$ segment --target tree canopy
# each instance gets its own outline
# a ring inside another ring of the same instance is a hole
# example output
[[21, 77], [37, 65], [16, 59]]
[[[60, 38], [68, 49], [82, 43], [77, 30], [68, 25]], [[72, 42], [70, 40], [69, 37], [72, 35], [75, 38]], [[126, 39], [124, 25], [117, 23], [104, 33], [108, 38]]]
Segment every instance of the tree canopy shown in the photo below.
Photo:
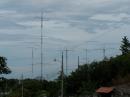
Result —
[[7, 65], [7, 61], [6, 63], [7, 59], [4, 57], [0, 56], [0, 74], [7, 74], [11, 73], [11, 71]]
[[122, 39], [121, 43], [122, 41], [122, 43], [120, 47], [120, 51], [121, 49], [123, 56], [124, 54], [128, 54], [129, 51], [130, 53], [130, 43], [127, 37], [128, 36], [124, 36]]

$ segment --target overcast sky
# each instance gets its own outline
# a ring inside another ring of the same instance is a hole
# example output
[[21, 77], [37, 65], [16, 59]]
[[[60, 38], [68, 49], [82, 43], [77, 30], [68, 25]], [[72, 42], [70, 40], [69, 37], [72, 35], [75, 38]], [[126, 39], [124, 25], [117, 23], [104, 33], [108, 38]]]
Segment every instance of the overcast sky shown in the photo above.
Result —
[[[7, 57], [8, 61], [8, 66], [12, 69], [13, 73], [7, 76], [12, 77], [20, 77], [20, 75], [23, 72], [26, 77], [31, 76], [31, 52], [32, 52], [30, 47], [35, 47], [34, 52], [34, 57], [35, 55], [34, 62], [35, 63], [34, 70], [34, 76], [40, 76], [40, 32], [41, 30], [40, 25], [40, 21], [41, 11], [43, 11], [43, 16], [44, 20], [43, 25], [43, 29], [44, 37], [43, 41], [44, 49], [43, 47], [44, 53], [44, 68], [44, 76], [50, 79], [54, 78], [58, 73], [60, 69], [60, 63], [53, 62], [54, 58], [58, 58], [60, 61], [60, 50], [63, 50], [67, 48], [74, 51], [69, 52], [69, 58], [68, 63], [70, 66], [67, 72], [69, 72], [75, 69], [77, 64], [77, 56], [81, 56], [81, 64], [85, 63], [85, 49], [98, 49], [107, 48], [106, 52], [106, 56], [113, 56], [117, 54], [120, 54], [119, 50], [113, 50], [115, 49], [119, 49], [120, 42], [123, 36], [127, 36], [130, 40], [130, 0], [1, 0], [0, 3], [0, 52], [1, 56]], [[102, 59], [102, 51], [95, 50], [95, 52], [89, 52], [88, 57], [88, 61], [97, 60]], [[110, 50], [109, 48], [115, 48]]]

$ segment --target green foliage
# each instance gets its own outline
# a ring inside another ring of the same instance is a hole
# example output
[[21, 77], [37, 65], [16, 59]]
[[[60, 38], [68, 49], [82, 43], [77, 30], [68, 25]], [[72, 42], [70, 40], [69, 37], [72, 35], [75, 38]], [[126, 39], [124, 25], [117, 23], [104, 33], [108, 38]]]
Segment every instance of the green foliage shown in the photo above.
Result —
[[[106, 59], [102, 61], [98, 62], [93, 62], [90, 64], [85, 64], [81, 66], [70, 74], [69, 76], [64, 76], [63, 81], [64, 79], [64, 96], [77, 96], [92, 95], [98, 87], [105, 86], [111, 86], [120, 83], [130, 82], [130, 54], [129, 49], [130, 51], [129, 42], [127, 38], [128, 37], [124, 37], [122, 41], [121, 47], [122, 55], [119, 55], [114, 58], [112, 56], [110, 59]], [[52, 97], [58, 97], [61, 93], [61, 75], [59, 75], [59, 76], [56, 80], [52, 81], [47, 81], [45, 80], [42, 82], [38, 80], [32, 79], [27, 79], [23, 81], [24, 85], [24, 94], [27, 94], [23, 96], [26, 97], [41, 97], [45, 96]], [[17, 84], [18, 85], [14, 85], [14, 87], [10, 93], [11, 94], [7, 97], [20, 97], [21, 93], [21, 85]], [[15, 80], [12, 80], [10, 83], [14, 84]]]
[[[58, 86], [59, 84], [57, 82], [53, 81], [47, 82], [49, 81], [43, 80], [42, 82], [38, 80], [34, 79], [26, 79], [24, 80], [23, 81], [23, 93], [24, 97], [43, 97], [45, 96], [50, 97], [54, 96], [52, 97], [57, 97], [59, 95], [58, 92], [59, 88]], [[16, 83], [14, 86], [10, 86], [11, 92], [10, 90], [10, 94], [6, 97], [21, 97], [22, 93], [22, 88], [21, 84], [18, 83], [18, 79]], [[17, 80], [9, 80], [8, 83], [13, 83]]]
[[37, 92], [37, 97], [47, 97], [48, 96], [48, 92], [44, 90]]
[[[110, 86], [120, 82], [118, 81], [120, 80], [123, 82], [129, 82], [130, 80], [130, 53], [129, 53], [125, 55], [121, 55], [114, 57], [116, 58], [111, 58], [106, 61], [105, 60], [98, 62], [93, 62], [90, 64], [85, 64], [81, 66], [76, 70], [73, 72], [68, 76], [64, 76], [64, 96], [69, 96], [88, 95], [92, 95], [95, 91], [95, 89], [101, 86]], [[52, 97], [57, 97], [60, 95], [61, 91], [61, 78], [59, 77], [60, 78], [54, 81], [47, 81], [45, 80], [42, 82], [38, 80], [32, 79], [27, 79], [23, 81], [24, 85], [24, 97], [39, 97], [43, 96]], [[21, 86], [22, 85], [18, 84], [18, 80], [10, 80], [9, 83], [13, 83], [11, 84], [17, 83], [12, 90], [10, 93], [9, 97], [13, 97], [20, 96], [21, 94]], [[14, 87], [13, 86], [10, 85], [10, 87]]]
[[[40, 81], [36, 80], [31, 80], [27, 79], [23, 81], [23, 93], [24, 97], [35, 97], [37, 92], [41, 90], [41, 85]], [[22, 85], [20, 82], [19, 84], [16, 84], [16, 86], [12, 88], [12, 90], [9, 95], [9, 97], [21, 97], [22, 93]], [[16, 82], [18, 83], [18, 81]]]
[[[67, 77], [66, 88], [67, 86], [66, 90], [68, 94], [69, 93], [68, 95], [75, 95], [73, 94], [80, 95], [86, 95], [86, 94], [90, 95], [95, 92], [95, 89], [102, 86], [110, 86], [116, 83], [115, 81], [113, 84], [113, 80], [114, 80], [118, 81], [119, 77], [120, 79], [125, 79], [128, 83], [128, 79], [130, 79], [130, 78], [126, 77], [130, 75], [130, 53], [129, 53], [125, 55], [116, 56], [115, 58], [111, 58], [106, 61], [94, 62], [88, 65], [87, 64], [80, 66], [81, 67], [74, 72], [73, 71], [69, 77]], [[124, 80], [122, 81], [125, 82]]]
[[[11, 70], [8, 68], [7, 63], [6, 61], [8, 60], [4, 57], [0, 56], [0, 75], [3, 74], [7, 74], [11, 73]], [[6, 94], [4, 93], [6, 89], [5, 85], [6, 81], [6, 79], [2, 77], [0, 77], [0, 92], [4, 94], [1, 95], [0, 93], [0, 96], [4, 95], [3, 96]]]
[[123, 56], [124, 54], [128, 54], [129, 51], [130, 53], [130, 43], [127, 37], [125, 35], [123, 39], [122, 37], [122, 43], [120, 47], [120, 51], [121, 49]]
[[48, 84], [47, 89], [46, 89], [48, 92], [48, 97], [58, 97], [60, 94], [60, 87], [61, 83], [59, 82], [54, 81], [50, 81]]
[[1, 57], [0, 55], [0, 74], [7, 74], [11, 73], [11, 71], [7, 66], [7, 61], [6, 63], [7, 59], [5, 57]]

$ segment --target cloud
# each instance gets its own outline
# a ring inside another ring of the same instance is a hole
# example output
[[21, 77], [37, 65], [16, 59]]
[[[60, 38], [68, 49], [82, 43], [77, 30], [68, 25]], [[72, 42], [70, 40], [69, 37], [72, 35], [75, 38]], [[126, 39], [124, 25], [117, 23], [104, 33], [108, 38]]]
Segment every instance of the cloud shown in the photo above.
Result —
[[[55, 53], [57, 49], [72, 48], [76, 46], [74, 45], [78, 45], [78, 48], [82, 49], [88, 47], [93, 48], [97, 47], [95, 46], [91, 47], [87, 45], [87, 41], [92, 41], [109, 42], [115, 42], [119, 41], [122, 35], [126, 35], [130, 36], [129, 31], [129, 27], [130, 21], [129, 23], [130, 15], [130, 5], [129, 7], [130, 1], [128, 0], [7, 0], [3, 1], [0, 1], [0, 44], [3, 49], [1, 51], [4, 55], [10, 58], [12, 58], [14, 54], [15, 51], [15, 57], [30, 57], [31, 55], [31, 51], [23, 48], [30, 47], [36, 47], [39, 49], [35, 53], [39, 59], [40, 51], [40, 34], [41, 29], [40, 26], [41, 10], [43, 10], [44, 14], [43, 31], [44, 35], [48, 37], [47, 39], [44, 39], [44, 44], [46, 51], [46, 61], [49, 61], [53, 59], [51, 59], [59, 54]], [[24, 59], [19, 62], [18, 60], [9, 60], [9, 63], [12, 63], [14, 65], [13, 69], [16, 71], [20, 70], [19, 66], [25, 66], [26, 64], [24, 63], [29, 63], [32, 61]], [[14, 45], [21, 45], [22, 48], [18, 48], [14, 46], [12, 49], [6, 49], [9, 47]], [[75, 55], [76, 59], [77, 59], [77, 55]], [[15, 65], [19, 65], [15, 68]], [[52, 67], [51, 71], [54, 71]], [[77, 44], [82, 44], [84, 45], [79, 45]], [[73, 64], [77, 64], [72, 62], [71, 62]], [[2, 45], [6, 45], [6, 47], [4, 46]], [[36, 60], [39, 62], [40, 58], [39, 60]], [[29, 70], [24, 70], [27, 71]]]
[[[46, 18], [51, 21], [56, 21], [65, 22], [69, 24], [70, 24], [70, 26], [76, 27], [80, 29], [85, 29], [83, 30], [88, 31], [91, 33], [95, 32], [93, 31], [91, 27], [93, 26], [87, 28], [88, 25], [91, 24], [97, 26], [97, 24], [96, 23], [92, 23], [90, 18], [88, 18], [92, 15], [96, 15], [94, 14], [99, 12], [97, 11], [103, 11], [107, 12], [118, 9], [120, 8], [116, 5], [120, 4], [120, 2], [116, 0], [115, 1], [111, 0], [90, 0], [92, 1], [78, 0], [73, 1], [67, 0], [68, 1], [60, 0], [23, 0], [21, 1], [17, 0], [7, 1], [9, 2], [6, 2], [6, 5], [2, 5], [8, 10], [14, 12], [14, 16], [13, 14], [7, 14], [10, 15], [11, 20], [15, 21], [15, 24], [18, 24], [19, 27], [20, 26], [28, 27], [30, 28], [30, 26], [28, 26], [26, 22], [29, 21], [30, 21], [30, 25], [34, 26], [35, 23], [32, 21], [36, 20], [38, 21], [40, 20], [40, 16], [41, 8], [45, 13], [44, 19], [45, 18]], [[115, 15], [110, 15], [107, 17], [105, 13], [104, 15], [105, 17], [113, 19]], [[128, 4], [128, 0], [124, 0], [126, 1], [120, 1], [126, 4], [127, 2]], [[5, 19], [10, 18], [7, 15]], [[125, 6], [123, 5], [119, 7], [121, 8]], [[98, 18], [103, 17], [98, 15]], [[22, 21], [22, 25], [19, 25], [20, 22], [21, 23]], [[121, 17], [117, 18], [120, 19], [120, 18]], [[113, 7], [108, 7], [111, 6]], [[4, 7], [3, 8], [4, 10]]]
[[118, 22], [119, 22], [130, 19], [130, 15], [125, 13], [121, 13], [119, 14], [98, 14], [91, 17], [90, 19], [94, 20], [105, 21]]

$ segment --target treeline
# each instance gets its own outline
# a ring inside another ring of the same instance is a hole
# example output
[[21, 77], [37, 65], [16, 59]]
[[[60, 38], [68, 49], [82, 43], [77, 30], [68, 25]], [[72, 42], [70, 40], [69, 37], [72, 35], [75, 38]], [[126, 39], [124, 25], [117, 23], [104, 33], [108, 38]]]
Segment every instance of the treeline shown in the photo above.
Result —
[[121, 84], [125, 83], [130, 82], [130, 43], [127, 37], [126, 36], [122, 38], [120, 49], [122, 53], [121, 55], [117, 55], [116, 57], [112, 57], [109, 59], [105, 58], [103, 61], [97, 62], [93, 62], [90, 64], [84, 64], [84, 65], [79, 67], [76, 71], [72, 72], [70, 76], [66, 77], [66, 85], [65, 83], [66, 89], [65, 88], [67, 96], [68, 95], [86, 95], [90, 94], [90, 95], [94, 93], [96, 88], [103, 86], [112, 86], [117, 84]]
[[[66, 97], [71, 96], [88, 95], [92, 95], [98, 87], [105, 86], [111, 86], [125, 83], [130, 82], [130, 44], [128, 39], [125, 35], [125, 37], [123, 37], [121, 44], [120, 49], [122, 53], [121, 55], [117, 55], [116, 57], [112, 57], [108, 59], [107, 58], [102, 61], [98, 62], [93, 62], [90, 64], [85, 64], [81, 66], [70, 74], [69, 76], [65, 76], [64, 74], [64, 96]], [[7, 97], [21, 97], [22, 93], [22, 82], [23, 84], [23, 93], [24, 97], [41, 97], [45, 96], [52, 97], [56, 97], [60, 96], [61, 92], [61, 75], [59, 75], [59, 76], [56, 80], [52, 81], [48, 81], [46, 80], [42, 81], [34, 79], [26, 79], [21, 82], [18, 80], [11, 79], [6, 81], [9, 85], [8, 84], [8, 89], [9, 93]]]
[[60, 92], [58, 92], [60, 88], [59, 82], [58, 84], [56, 81], [39, 80], [35, 79], [26, 79], [22, 80], [14, 79], [5, 79], [2, 81], [0, 81], [0, 86], [1, 84], [0, 89], [1, 87], [0, 92], [0, 97], [22, 97], [23, 94], [23, 97], [45, 97], [43, 96], [53, 97], [51, 96], [56, 97], [58, 95], [60, 95]]
[[82, 66], [81, 66], [74, 72], [72, 72], [72, 74], [66, 78], [66, 93], [69, 95], [75, 95], [73, 94], [79, 95], [83, 95], [90, 94], [90, 95], [94, 93], [96, 88], [103, 86], [112, 86], [118, 84], [122, 84], [128, 82], [130, 82], [130, 53], [127, 53], [129, 54], [117, 56], [116, 58], [111, 58], [107, 60], [104, 60], [100, 62], [94, 62], [90, 64], [86, 64]]

